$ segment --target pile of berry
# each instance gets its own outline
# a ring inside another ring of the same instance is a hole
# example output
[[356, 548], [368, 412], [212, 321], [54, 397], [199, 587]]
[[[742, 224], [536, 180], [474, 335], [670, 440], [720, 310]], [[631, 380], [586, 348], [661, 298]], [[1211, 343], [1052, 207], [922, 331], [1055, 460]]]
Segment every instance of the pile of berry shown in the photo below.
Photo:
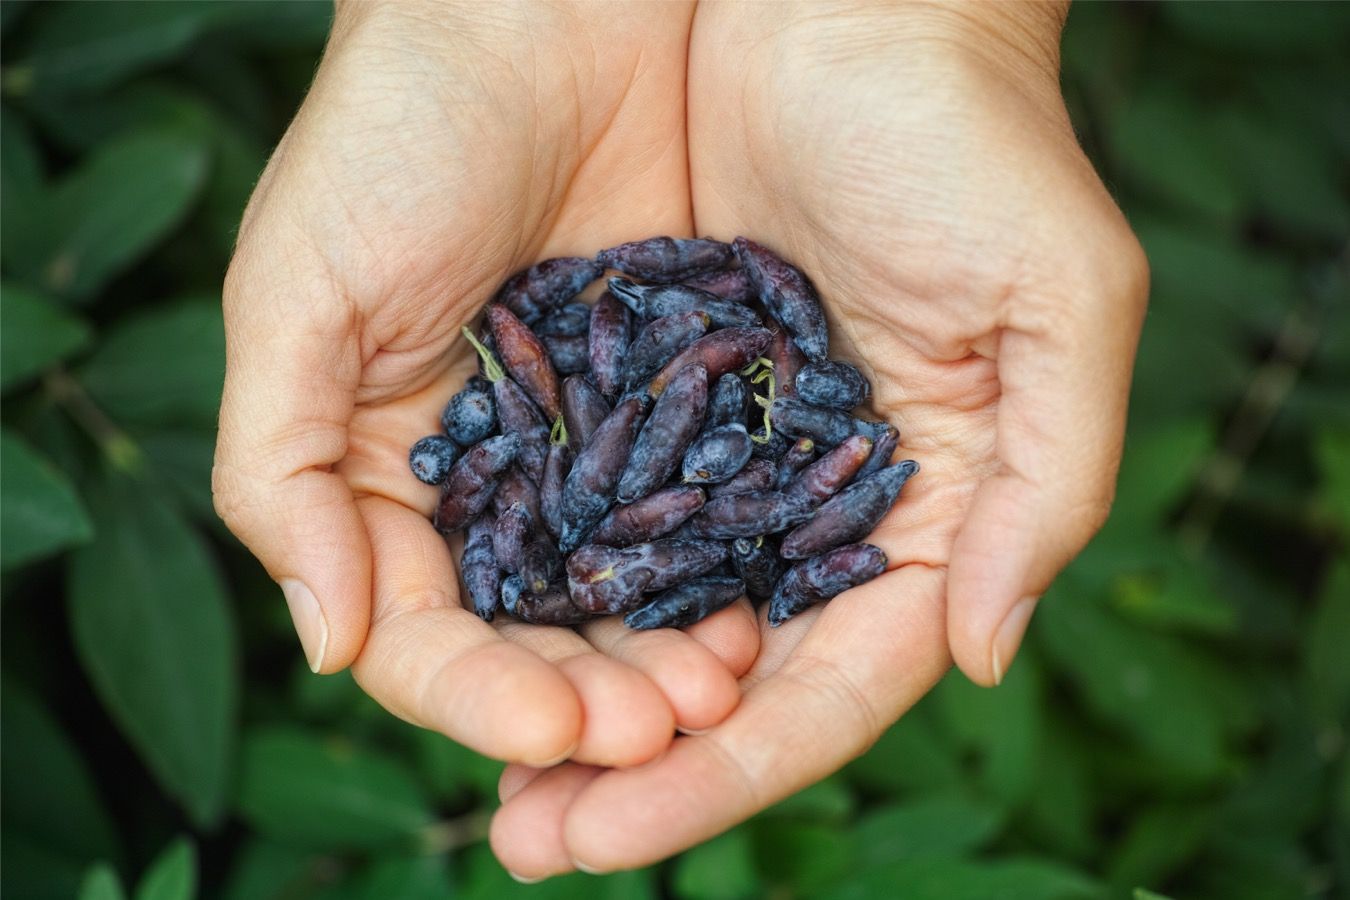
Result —
[[[918, 465], [911, 460], [890, 464], [900, 436], [893, 427], [851, 414], [871, 393], [867, 379], [851, 365], [828, 359], [828, 330], [818, 295], [804, 274], [769, 250], [742, 237], [729, 244], [711, 240], [657, 237], [601, 251], [595, 258], [549, 259], [508, 279], [486, 310], [486, 329], [478, 336], [463, 330], [480, 355], [480, 373], [449, 401], [442, 415], [443, 433], [418, 440], [409, 456], [416, 477], [442, 488], [433, 523], [445, 535], [467, 528], [460, 571], [478, 614], [490, 621], [499, 607], [526, 622], [572, 626], [596, 615], [626, 613], [625, 624], [638, 629], [687, 626], [743, 597], [768, 602], [771, 625], [879, 575], [887, 564], [881, 549], [861, 542], [887, 512]], [[592, 306], [575, 299], [608, 269], [620, 271]]]

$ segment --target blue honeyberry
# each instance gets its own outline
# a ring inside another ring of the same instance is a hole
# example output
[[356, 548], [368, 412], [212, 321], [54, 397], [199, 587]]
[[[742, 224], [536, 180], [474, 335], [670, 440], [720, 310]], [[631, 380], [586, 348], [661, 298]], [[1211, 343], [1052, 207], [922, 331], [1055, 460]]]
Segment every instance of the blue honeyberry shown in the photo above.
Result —
[[460, 454], [460, 450], [456, 443], [444, 435], [430, 435], [419, 440], [410, 448], [409, 465], [414, 475], [422, 482], [432, 485], [442, 484]]

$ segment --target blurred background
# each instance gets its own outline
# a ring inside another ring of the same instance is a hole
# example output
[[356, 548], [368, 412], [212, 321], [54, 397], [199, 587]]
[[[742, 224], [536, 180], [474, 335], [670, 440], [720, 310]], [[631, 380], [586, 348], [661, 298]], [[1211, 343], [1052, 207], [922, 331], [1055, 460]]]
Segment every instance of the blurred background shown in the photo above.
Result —
[[855, 764], [724, 836], [653, 869], [596, 879], [581, 874], [524, 889], [501, 872], [483, 841], [500, 766], [386, 715], [344, 675], [316, 678], [307, 671], [279, 592], [211, 513], [209, 475], [224, 354], [218, 292], [246, 196], [309, 83], [331, 17], [328, 4], [299, 2], [30, 3], [0, 2], [3, 181], [0, 185], [3, 603], [3, 894], [8, 898], [417, 898], [421, 897], [806, 898], [1289, 898], [1350, 896], [1350, 308], [1350, 4], [1083, 4], [1073, 7], [1064, 43], [1064, 83], [1080, 137], [1147, 247], [1154, 273], [1118, 501], [1108, 526], [1051, 591], [1003, 688], [986, 692], [954, 673]]

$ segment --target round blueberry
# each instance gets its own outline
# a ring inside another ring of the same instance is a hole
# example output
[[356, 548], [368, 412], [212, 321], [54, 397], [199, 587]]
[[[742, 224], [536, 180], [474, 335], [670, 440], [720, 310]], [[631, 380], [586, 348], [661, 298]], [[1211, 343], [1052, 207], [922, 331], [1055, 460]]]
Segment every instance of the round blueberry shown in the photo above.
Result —
[[410, 448], [409, 463], [413, 474], [424, 483], [435, 485], [439, 484], [445, 480], [460, 453], [459, 447], [449, 438], [443, 435], [430, 435], [419, 440]]

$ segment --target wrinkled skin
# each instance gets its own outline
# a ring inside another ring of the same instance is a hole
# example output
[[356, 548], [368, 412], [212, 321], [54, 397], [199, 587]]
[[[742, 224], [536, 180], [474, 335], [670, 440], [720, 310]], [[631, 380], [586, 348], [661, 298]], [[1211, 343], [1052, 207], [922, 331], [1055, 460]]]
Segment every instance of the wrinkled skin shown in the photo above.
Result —
[[[228, 368], [214, 481], [219, 512], [284, 588], [313, 669], [330, 673], [350, 664], [363, 687], [395, 713], [514, 764], [504, 772], [491, 843], [505, 866], [522, 877], [642, 866], [707, 838], [836, 769], [867, 746], [956, 662], [980, 684], [1000, 680], [1041, 591], [1103, 521], [1111, 500], [1147, 275], [1137, 243], [1076, 144], [1057, 89], [1058, 8], [989, 4], [906, 7], [779, 5], [446, 6], [344, 4], [312, 92], [267, 169], [246, 214], [225, 290]], [[872, 410], [902, 429], [901, 451], [924, 469], [870, 539], [889, 556], [888, 573], [770, 631], [739, 602], [684, 632], [626, 633], [615, 619], [570, 630], [482, 620], [462, 607], [446, 546], [426, 521], [436, 494], [406, 473], [406, 451], [474, 367], [456, 334], [508, 274], [547, 256], [578, 254], [654, 234], [731, 236], [746, 233], [808, 272], [824, 299], [834, 355], [858, 366], [873, 384]], [[708, 732], [669, 741], [675, 725]]]

